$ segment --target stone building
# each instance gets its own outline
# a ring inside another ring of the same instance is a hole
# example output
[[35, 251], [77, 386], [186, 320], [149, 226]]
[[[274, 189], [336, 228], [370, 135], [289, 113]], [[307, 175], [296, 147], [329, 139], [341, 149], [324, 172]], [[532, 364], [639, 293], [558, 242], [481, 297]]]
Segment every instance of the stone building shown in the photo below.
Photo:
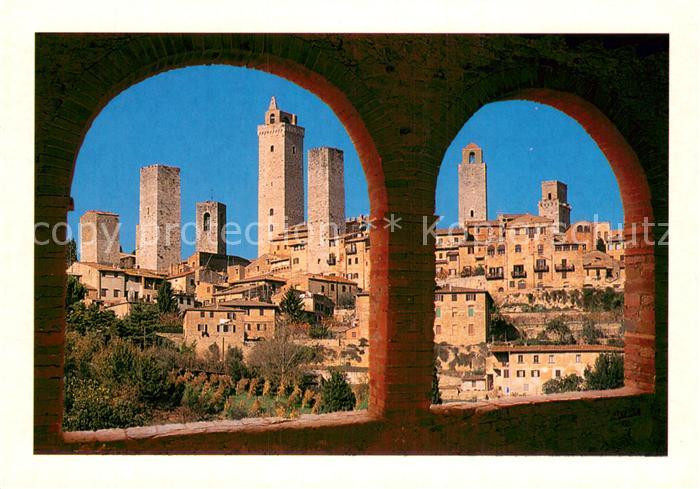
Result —
[[490, 308], [491, 298], [487, 291], [482, 290], [448, 286], [435, 290], [435, 319], [434, 323], [435, 343], [445, 342], [452, 345], [472, 345], [486, 342], [490, 317]]
[[308, 273], [329, 273], [332, 262], [337, 258], [331, 254], [329, 241], [345, 233], [345, 203], [344, 180], [344, 165], [343, 152], [338, 149], [326, 147], [309, 149], [308, 158], [308, 232], [307, 259]]
[[194, 344], [196, 355], [202, 356], [209, 352], [217, 352], [221, 356], [231, 347], [243, 347], [245, 336], [243, 319], [245, 311], [232, 307], [213, 307], [197, 307], [186, 310], [184, 314], [183, 327], [183, 339], [185, 344], [189, 345]]
[[542, 394], [542, 385], [548, 380], [562, 378], [572, 374], [583, 377], [586, 366], [593, 367], [598, 356], [602, 353], [623, 353], [623, 348], [605, 345], [575, 345], [494, 345], [490, 347], [491, 354], [487, 359], [487, 389], [496, 391], [501, 395], [537, 395]]
[[462, 161], [458, 167], [458, 184], [459, 226], [463, 225], [465, 221], [470, 220], [484, 221], [488, 219], [487, 208], [487, 188], [486, 165], [483, 159], [483, 150], [473, 142], [462, 149]]
[[225, 204], [220, 202], [208, 201], [196, 202], [196, 248], [197, 252], [202, 252], [222, 255], [226, 255], [226, 245], [224, 233], [224, 229], [227, 217]]
[[136, 257], [137, 267], [153, 270], [163, 273], [169, 272], [170, 266], [180, 262], [181, 254], [180, 168], [156, 164], [140, 168], [140, 192], [139, 223], [136, 229], [137, 242]]
[[280, 110], [277, 106], [276, 99], [272, 97], [263, 124], [258, 126], [259, 165], [258, 192], [258, 257], [270, 251], [269, 244], [271, 238], [288, 227], [304, 221], [303, 166], [303, 152], [304, 128], [298, 125], [297, 116]]
[[116, 266], [120, 264], [119, 215], [114, 213], [94, 210], [91, 210], [84, 213], [80, 219], [80, 261]]
[[538, 212], [540, 216], [551, 219], [557, 227], [557, 232], [563, 233], [570, 227], [570, 215], [571, 207], [567, 200], [567, 184], [555, 180], [543, 181], [541, 185], [542, 195], [538, 205]]

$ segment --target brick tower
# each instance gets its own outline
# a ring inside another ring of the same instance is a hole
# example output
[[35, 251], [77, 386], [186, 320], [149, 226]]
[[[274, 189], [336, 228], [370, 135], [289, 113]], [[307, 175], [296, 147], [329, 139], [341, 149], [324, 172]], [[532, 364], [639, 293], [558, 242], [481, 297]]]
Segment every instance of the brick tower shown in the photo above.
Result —
[[181, 255], [180, 168], [156, 164], [140, 168], [140, 196], [139, 223], [137, 227], [137, 238], [136, 263], [138, 267], [157, 271], [163, 273], [168, 272], [171, 264], [179, 263]]
[[542, 191], [542, 197], [538, 204], [539, 215], [553, 220], [555, 228], [560, 233], [566, 231], [570, 225], [570, 215], [571, 207], [567, 200], [567, 184], [555, 180], [550, 181], [543, 181], [541, 185]]
[[223, 203], [212, 201], [196, 202], [196, 251], [225, 255], [226, 253], [226, 245], [223, 232], [224, 227], [226, 223], [226, 207]]
[[307, 254], [308, 272], [313, 273], [329, 273], [332, 263], [329, 240], [345, 232], [344, 160], [342, 150], [326, 147], [310, 149], [308, 155], [308, 233]]
[[304, 222], [303, 153], [304, 128], [297, 125], [297, 116], [279, 110], [275, 98], [272, 96], [265, 118], [264, 124], [258, 126], [259, 154], [258, 209], [258, 256], [268, 253], [270, 239], [290, 226]]
[[460, 227], [464, 225], [465, 221], [487, 220], [487, 192], [486, 165], [483, 159], [483, 151], [476, 143], [471, 143], [462, 149], [462, 161], [458, 167], [458, 198], [459, 204], [458, 215]]
[[117, 214], [101, 211], [91, 210], [84, 213], [80, 219], [80, 261], [87, 262], [119, 266], [120, 261], [119, 218]]

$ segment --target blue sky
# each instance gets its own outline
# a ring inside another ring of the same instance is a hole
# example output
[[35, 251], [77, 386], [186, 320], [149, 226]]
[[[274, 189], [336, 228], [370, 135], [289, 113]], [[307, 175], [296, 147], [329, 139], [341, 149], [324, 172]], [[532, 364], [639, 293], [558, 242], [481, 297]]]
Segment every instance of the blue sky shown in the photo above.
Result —
[[[88, 133], [78, 156], [72, 190], [76, 209], [68, 215], [71, 229], [77, 230], [80, 215], [87, 210], [95, 209], [119, 213], [121, 222], [120, 241], [125, 252], [135, 248], [135, 226], [138, 221], [139, 168], [156, 162], [181, 167], [181, 199], [183, 223], [194, 220], [195, 202], [212, 198], [227, 204], [228, 221], [235, 221], [243, 227], [257, 219], [257, 125], [261, 123], [271, 96], [275, 95], [281, 110], [298, 114], [300, 125], [306, 128], [305, 151], [316, 146], [330, 146], [343, 149], [345, 156], [346, 216], [369, 213], [367, 186], [357, 153], [346, 131], [328, 106], [311, 93], [281, 78], [254, 70], [224, 66], [200, 66], [175, 70], [158, 75], [131, 87], [114, 98], [97, 117]], [[601, 220], [622, 221], [622, 208], [616, 181], [607, 162], [592, 140], [575, 121], [553, 109], [527, 102], [501, 102], [485, 106], [468, 121], [446, 153], [439, 177], [436, 213], [444, 217], [444, 224], [455, 222], [457, 215], [457, 167], [463, 146], [473, 141], [483, 147], [488, 170], [489, 217], [494, 218], [498, 212], [537, 212], [540, 180], [559, 179], [569, 184], [569, 200], [573, 207], [571, 220], [592, 219], [596, 212]], [[249, 257], [256, 256], [256, 245], [243, 243], [229, 246], [228, 253]], [[183, 244], [183, 258], [194, 252], [193, 246]]]

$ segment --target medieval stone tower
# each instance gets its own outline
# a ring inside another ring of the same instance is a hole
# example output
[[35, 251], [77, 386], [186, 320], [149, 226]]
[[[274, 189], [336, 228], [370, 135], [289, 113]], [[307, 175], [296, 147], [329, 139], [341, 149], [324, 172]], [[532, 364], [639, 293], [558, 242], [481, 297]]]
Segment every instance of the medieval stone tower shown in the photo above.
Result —
[[329, 240], [345, 232], [344, 160], [344, 155], [341, 150], [327, 147], [321, 147], [309, 150], [308, 155], [308, 233], [307, 254], [308, 272], [313, 273], [326, 273], [330, 271], [333, 259], [330, 255], [330, 249]]
[[570, 225], [570, 215], [571, 207], [567, 200], [567, 184], [553, 180], [551, 181], [543, 181], [541, 185], [542, 191], [542, 197], [538, 204], [539, 215], [553, 220], [555, 228], [560, 233], [565, 231]]
[[170, 265], [180, 262], [181, 247], [180, 168], [156, 164], [140, 168], [140, 196], [139, 223], [137, 227], [137, 238], [136, 263], [138, 267], [168, 273]]
[[459, 204], [458, 215], [460, 227], [464, 225], [465, 221], [470, 221], [487, 220], [487, 190], [486, 165], [483, 159], [483, 152], [481, 148], [473, 142], [462, 149], [462, 161], [458, 167], [458, 198]]
[[304, 218], [303, 153], [304, 128], [297, 125], [297, 116], [279, 110], [275, 98], [272, 96], [265, 118], [264, 124], [258, 126], [259, 154], [258, 205], [258, 256], [268, 253], [270, 239], [290, 226], [303, 222]]
[[80, 261], [119, 266], [120, 261], [119, 215], [108, 212], [91, 210], [84, 213], [80, 219]]
[[210, 253], [226, 255], [226, 245], [223, 230], [226, 223], [226, 207], [223, 203], [212, 201], [196, 202], [196, 251]]

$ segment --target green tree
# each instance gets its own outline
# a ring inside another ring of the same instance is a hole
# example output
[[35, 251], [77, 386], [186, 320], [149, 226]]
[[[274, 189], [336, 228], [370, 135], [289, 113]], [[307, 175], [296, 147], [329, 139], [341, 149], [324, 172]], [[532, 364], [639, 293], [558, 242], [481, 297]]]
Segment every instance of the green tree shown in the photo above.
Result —
[[586, 390], [601, 390], [618, 388], [624, 386], [624, 360], [621, 354], [615, 353], [604, 353], [599, 355], [595, 362], [593, 369], [586, 367], [584, 374]]
[[69, 267], [75, 262], [78, 261], [77, 252], [77, 245], [75, 239], [71, 238], [66, 247], [66, 266]]
[[547, 381], [542, 385], [542, 390], [544, 394], [563, 393], [561, 392], [579, 391], [583, 389], [584, 379], [575, 374], [569, 374], [571, 375], [561, 378], [554, 378]]
[[575, 338], [569, 327], [564, 322], [560, 317], [549, 321], [545, 329], [538, 335], [537, 339], [543, 343], [562, 344], [576, 344]]
[[312, 324], [309, 328], [308, 334], [310, 338], [317, 339], [325, 339], [332, 338], [332, 334], [330, 330], [327, 325], [321, 324]]
[[285, 294], [280, 304], [280, 309], [290, 323], [300, 323], [303, 319], [304, 313], [302, 300], [298, 292], [293, 289], [289, 289]]
[[438, 368], [435, 362], [433, 366], [432, 376], [431, 389], [430, 394], [431, 404], [442, 404], [442, 400], [441, 395], [439, 388], [439, 383]]
[[158, 290], [157, 299], [157, 303], [159, 311], [164, 314], [177, 312], [178, 308], [177, 302], [173, 294], [172, 286], [169, 281], [163, 280]]
[[519, 330], [501, 314], [499, 308], [491, 301], [490, 312], [490, 319], [488, 327], [488, 334], [487, 339], [493, 342], [496, 341], [513, 341], [519, 339], [521, 336]]
[[67, 311], [71, 309], [73, 305], [83, 300], [87, 292], [86, 287], [81, 283], [77, 277], [69, 275], [67, 280], [66, 297], [65, 303]]
[[239, 381], [242, 378], [247, 378], [251, 377], [250, 372], [244, 361], [243, 353], [241, 349], [237, 347], [229, 347], [226, 352], [225, 356], [224, 365], [225, 373], [229, 375], [234, 383]]
[[68, 331], [75, 331], [79, 334], [84, 335], [90, 333], [95, 333], [99, 335], [106, 341], [121, 327], [122, 320], [118, 319], [113, 311], [101, 311], [96, 303], [89, 306], [79, 302], [73, 304], [68, 312], [67, 319], [67, 327]]
[[155, 305], [146, 303], [136, 303], [133, 306], [129, 315], [124, 318], [120, 325], [121, 326], [118, 330], [118, 335], [129, 340], [138, 345], [143, 349], [154, 344], [156, 340], [156, 330], [159, 320], [159, 310]]
[[602, 331], [596, 327], [596, 323], [589, 319], [584, 322], [581, 335], [584, 341], [588, 344], [599, 344], [599, 339], [604, 336]]
[[339, 411], [352, 411], [356, 403], [356, 397], [347, 381], [345, 374], [335, 369], [331, 374], [330, 379], [321, 379], [322, 404], [320, 411], [324, 413]]

